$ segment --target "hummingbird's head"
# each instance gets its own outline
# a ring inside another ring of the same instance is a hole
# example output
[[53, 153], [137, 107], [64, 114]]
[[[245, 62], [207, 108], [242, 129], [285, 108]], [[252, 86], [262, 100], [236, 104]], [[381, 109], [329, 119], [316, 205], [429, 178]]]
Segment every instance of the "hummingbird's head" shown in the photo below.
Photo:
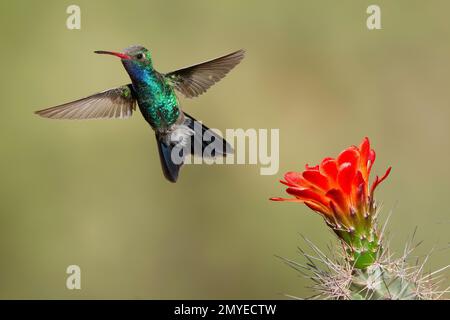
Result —
[[115, 56], [120, 58], [125, 68], [130, 75], [136, 74], [139, 71], [145, 69], [152, 68], [152, 61], [150, 51], [144, 47], [139, 45], [134, 45], [124, 49], [123, 53], [119, 52], [107, 51], [95, 51], [95, 53], [100, 54], [107, 54]]

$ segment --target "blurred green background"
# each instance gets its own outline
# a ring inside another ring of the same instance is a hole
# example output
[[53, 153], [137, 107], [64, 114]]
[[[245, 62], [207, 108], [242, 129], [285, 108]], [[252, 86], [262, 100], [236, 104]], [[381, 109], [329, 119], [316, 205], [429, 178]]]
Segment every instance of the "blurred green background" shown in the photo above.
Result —
[[[301, 170], [305, 163], [316, 164], [325, 156], [335, 156], [350, 144], [358, 144], [365, 135], [370, 137], [378, 155], [373, 172], [380, 174], [391, 164], [394, 171], [376, 195], [383, 203], [383, 220], [394, 209], [390, 224], [393, 251], [402, 252], [405, 241], [418, 226], [417, 239], [425, 241], [416, 253], [421, 256], [436, 247], [426, 271], [449, 264], [449, 236], [450, 144], [450, 25], [448, 18], [450, 3], [443, 1], [376, 1], [381, 6], [383, 31], [369, 31], [366, 27], [366, 8], [373, 1], [249, 1], [10, 1], [0, 3], [2, 115], [0, 119], [0, 298], [68, 298], [225, 299], [232, 298], [281, 299], [287, 294], [304, 297], [311, 293], [308, 282], [274, 256], [278, 255], [302, 261], [295, 248], [303, 245], [299, 232], [324, 248], [334, 239], [320, 218], [302, 205], [269, 202], [268, 197], [284, 195], [284, 189], [278, 180], [286, 170]], [[130, 81], [117, 58], [93, 55], [94, 50], [119, 50], [131, 44], [142, 44], [152, 50], [155, 68], [165, 72], [245, 47], [248, 56], [229, 76], [196, 100], [180, 98], [185, 110], [214, 128], [280, 128], [280, 172], [274, 176], [260, 176], [258, 166], [185, 166], [177, 185], [169, 184], [162, 175], [153, 134], [139, 114], [128, 120], [71, 122], [41, 119], [32, 111], [76, 99]], [[78, 264], [82, 271], [82, 290], [66, 290], [66, 269], [69, 264]], [[81, 6], [82, 29], [66, 30], [66, 9], [71, 3]]]

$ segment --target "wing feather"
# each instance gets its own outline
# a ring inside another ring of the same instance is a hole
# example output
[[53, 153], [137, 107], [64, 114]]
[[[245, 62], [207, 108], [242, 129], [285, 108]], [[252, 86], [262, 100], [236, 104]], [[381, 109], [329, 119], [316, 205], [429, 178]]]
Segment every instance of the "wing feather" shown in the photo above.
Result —
[[131, 85], [125, 85], [120, 87], [112, 88], [78, 100], [57, 106], [37, 111], [35, 113], [43, 117], [54, 119], [96, 119], [119, 118], [127, 118], [131, 116], [136, 107], [136, 102]]
[[189, 98], [195, 97], [205, 92], [213, 85], [220, 80], [244, 58], [245, 52], [244, 50], [240, 50], [212, 60], [171, 72], [164, 75], [175, 88], [184, 95]]

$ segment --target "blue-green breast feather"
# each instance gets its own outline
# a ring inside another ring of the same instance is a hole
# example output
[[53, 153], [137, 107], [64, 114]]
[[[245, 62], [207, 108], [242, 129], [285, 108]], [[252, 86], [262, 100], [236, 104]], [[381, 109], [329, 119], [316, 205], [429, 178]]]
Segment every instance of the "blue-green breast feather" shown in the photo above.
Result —
[[151, 68], [141, 68], [138, 66], [129, 66], [129, 70], [133, 81], [133, 86], [140, 109], [144, 117], [154, 129], [163, 129], [172, 125], [177, 121], [180, 115], [180, 111], [178, 105], [178, 100], [173, 88], [161, 74]]

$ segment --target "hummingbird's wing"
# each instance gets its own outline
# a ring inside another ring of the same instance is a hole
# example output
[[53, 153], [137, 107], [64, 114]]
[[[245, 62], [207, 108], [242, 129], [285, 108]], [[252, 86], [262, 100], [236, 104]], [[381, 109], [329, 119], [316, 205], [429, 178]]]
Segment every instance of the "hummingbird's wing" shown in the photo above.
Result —
[[37, 111], [35, 113], [43, 117], [54, 119], [95, 119], [118, 118], [127, 118], [131, 116], [136, 107], [136, 101], [131, 84], [110, 89], [97, 93], [88, 97], [64, 104], [46, 109]]
[[189, 98], [195, 97], [203, 93], [214, 84], [220, 80], [244, 58], [245, 50], [240, 50], [224, 56], [208, 61], [168, 73], [164, 75], [175, 88], [184, 95]]

